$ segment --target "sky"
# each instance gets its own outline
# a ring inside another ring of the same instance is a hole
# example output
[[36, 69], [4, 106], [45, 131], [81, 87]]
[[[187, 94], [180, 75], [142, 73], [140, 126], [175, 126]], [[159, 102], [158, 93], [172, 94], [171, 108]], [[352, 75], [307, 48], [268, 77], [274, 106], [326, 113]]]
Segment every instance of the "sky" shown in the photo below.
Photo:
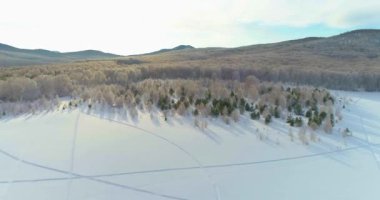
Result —
[[312, 36], [329, 36], [356, 29], [380, 28], [380, 0], [374, 0], [210, 0], [83, 0], [0, 0], [0, 42], [22, 48], [36, 49], [40, 48], [65, 52], [92, 49], [124, 55], [144, 53], [166, 48], [171, 48], [181, 44], [191, 45], [197, 47], [234, 47], [254, 44], [275, 42]]

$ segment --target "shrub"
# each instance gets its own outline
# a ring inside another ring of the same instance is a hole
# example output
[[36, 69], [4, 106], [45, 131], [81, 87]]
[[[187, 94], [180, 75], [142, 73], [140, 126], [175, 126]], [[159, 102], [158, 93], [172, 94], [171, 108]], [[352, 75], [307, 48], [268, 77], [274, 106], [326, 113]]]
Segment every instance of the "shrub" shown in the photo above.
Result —
[[303, 126], [303, 121], [301, 117], [296, 117], [294, 121], [294, 125], [297, 127], [299, 127]]
[[256, 120], [260, 119], [260, 113], [256, 111], [253, 111], [250, 115], [250, 116], [252, 120]]
[[260, 114], [262, 114], [267, 106], [268, 105], [261, 105], [259, 108]]
[[193, 112], [194, 117], [195, 116], [198, 116], [199, 114], [199, 112], [196, 108]]
[[333, 126], [335, 125], [334, 118], [334, 114], [330, 114], [330, 119], [332, 127]]
[[322, 121], [326, 118], [327, 114], [325, 111], [322, 111], [319, 115], [319, 117], [321, 120]]
[[272, 117], [269, 113], [265, 118], [265, 124], [269, 124], [272, 120]]
[[342, 136], [345, 137], [352, 136], [352, 135], [351, 131], [347, 128], [346, 127], [342, 133]]
[[286, 121], [290, 126], [294, 126], [294, 120], [292, 116], [288, 116], [287, 119], [287, 121]]
[[245, 111], [251, 111], [251, 107], [247, 102], [245, 105]]
[[160, 96], [158, 103], [158, 107], [162, 110], [166, 110], [171, 109], [171, 105], [170, 102], [169, 97], [165, 95], [166, 96]]
[[276, 118], [280, 118], [280, 113], [277, 105], [274, 109], [274, 117]]
[[214, 117], [218, 117], [219, 115], [219, 110], [215, 107], [211, 107], [211, 115]]
[[294, 107], [294, 113], [297, 115], [303, 115], [303, 112], [302, 107], [298, 102]]
[[310, 109], [305, 113], [305, 117], [310, 118], [312, 117], [312, 110]]
[[169, 91], [169, 93], [172, 97], [174, 93], [174, 89], [170, 88]]

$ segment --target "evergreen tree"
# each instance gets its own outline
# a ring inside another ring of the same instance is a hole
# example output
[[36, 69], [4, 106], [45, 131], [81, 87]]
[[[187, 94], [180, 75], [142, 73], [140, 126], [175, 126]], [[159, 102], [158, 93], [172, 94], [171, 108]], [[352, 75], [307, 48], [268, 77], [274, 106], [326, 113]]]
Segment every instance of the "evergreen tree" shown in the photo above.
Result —
[[265, 118], [265, 124], [269, 124], [272, 120], [272, 117], [269, 113]]

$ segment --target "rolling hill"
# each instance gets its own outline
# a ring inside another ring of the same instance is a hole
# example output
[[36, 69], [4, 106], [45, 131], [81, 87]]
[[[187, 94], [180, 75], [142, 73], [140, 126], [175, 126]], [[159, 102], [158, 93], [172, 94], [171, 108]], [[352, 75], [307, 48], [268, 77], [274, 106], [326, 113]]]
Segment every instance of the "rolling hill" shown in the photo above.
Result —
[[118, 57], [118, 55], [103, 52], [94, 50], [88, 50], [73, 52], [62, 53], [57, 51], [52, 51], [41, 49], [22, 49], [3, 44], [0, 43], [0, 67], [33, 65], [63, 62], [67, 62], [79, 60], [83, 60], [104, 59]]
[[[50, 67], [65, 69], [67, 74], [70, 69], [76, 71], [78, 67], [101, 70], [117, 69], [128, 75], [129, 80], [137, 81], [146, 78], [208, 78], [212, 77], [226, 79], [232, 79], [234, 73], [239, 75], [240, 80], [244, 80], [247, 75], [254, 75], [262, 81], [283, 82], [295, 84], [319, 86], [332, 89], [380, 91], [380, 30], [356, 30], [329, 37], [312, 37], [275, 43], [253, 45], [234, 48], [222, 48], [218, 47], [208, 48], [195, 48], [191, 46], [181, 45], [172, 49], [166, 49], [146, 54], [121, 57], [96, 51], [87, 51], [68, 53], [62, 53], [43, 50], [23, 50], [4, 45], [0, 46], [0, 66], [52, 63], [85, 60], [89, 61], [72, 64], [49, 64]], [[6, 78], [10, 72], [3, 71], [0, 76]]]
[[[277, 81], [320, 86], [337, 89], [361, 89], [373, 91], [380, 89], [380, 30], [356, 30], [329, 37], [312, 37], [275, 43], [253, 45], [234, 48], [197, 48], [164, 52], [151, 55], [130, 56], [126, 59], [136, 59], [141, 61], [141, 63], [150, 63], [160, 67], [162, 69], [166, 69], [166, 74], [174, 74], [171, 78], [187, 78], [193, 74], [192, 78], [205, 75], [209, 77], [213, 74], [224, 79], [231, 78], [232, 72], [236, 71], [240, 72], [240, 77], [243, 78], [247, 75], [253, 74], [263, 81]], [[151, 76], [155, 77], [155, 73]]]
[[173, 48], [169, 49], [163, 49], [149, 53], [143, 54], [144, 55], [151, 55], [163, 53], [167, 52], [171, 52], [181, 50], [190, 49], [194, 49], [194, 47], [190, 45], [180, 45]]
[[303, 67], [328, 65], [332, 67], [339, 65], [362, 65], [366, 67], [379, 66], [380, 61], [379, 57], [380, 53], [380, 30], [357, 30], [330, 37], [323, 38], [321, 37], [312, 37], [275, 43], [253, 45], [234, 48], [186, 48], [186, 52], [180, 49], [176, 51], [159, 51], [154, 53], [142, 55], [141, 59], [146, 59], [172, 61], [197, 60], [205, 60], [209, 61], [216, 60], [220, 60], [240, 62], [251, 62], [258, 66], [262, 65], [271, 66], [298, 65]]

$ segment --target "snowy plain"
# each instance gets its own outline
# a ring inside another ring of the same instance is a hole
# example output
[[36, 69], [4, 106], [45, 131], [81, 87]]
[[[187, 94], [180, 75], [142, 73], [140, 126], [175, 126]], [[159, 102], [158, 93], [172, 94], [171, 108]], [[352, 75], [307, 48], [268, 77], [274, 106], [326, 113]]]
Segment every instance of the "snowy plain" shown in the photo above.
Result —
[[[334, 128], [333, 134], [327, 134], [320, 130], [317, 134], [319, 141], [304, 145], [297, 138], [297, 129], [293, 127], [295, 138], [292, 142], [289, 136], [289, 126], [281, 120], [275, 120], [268, 126], [261, 121], [253, 121], [247, 116], [241, 118], [239, 122], [228, 125], [219, 119], [208, 119], [208, 127], [204, 130], [197, 128], [190, 117], [172, 116], [166, 122], [160, 114], [154, 115], [141, 111], [136, 119], [121, 119], [116, 116], [88, 112], [82, 109], [77, 109], [2, 119], [0, 121], [0, 199], [15, 200], [33, 199], [40, 200], [83, 200], [160, 199], [218, 199], [223, 200], [250, 199], [284, 199], [301, 200], [305, 199], [344, 200], [357, 199], [378, 200], [380, 196], [380, 121], [380, 93], [331, 91], [346, 108], [342, 110], [343, 118]], [[349, 128], [353, 135], [349, 137], [342, 137], [340, 133], [344, 128]]]

